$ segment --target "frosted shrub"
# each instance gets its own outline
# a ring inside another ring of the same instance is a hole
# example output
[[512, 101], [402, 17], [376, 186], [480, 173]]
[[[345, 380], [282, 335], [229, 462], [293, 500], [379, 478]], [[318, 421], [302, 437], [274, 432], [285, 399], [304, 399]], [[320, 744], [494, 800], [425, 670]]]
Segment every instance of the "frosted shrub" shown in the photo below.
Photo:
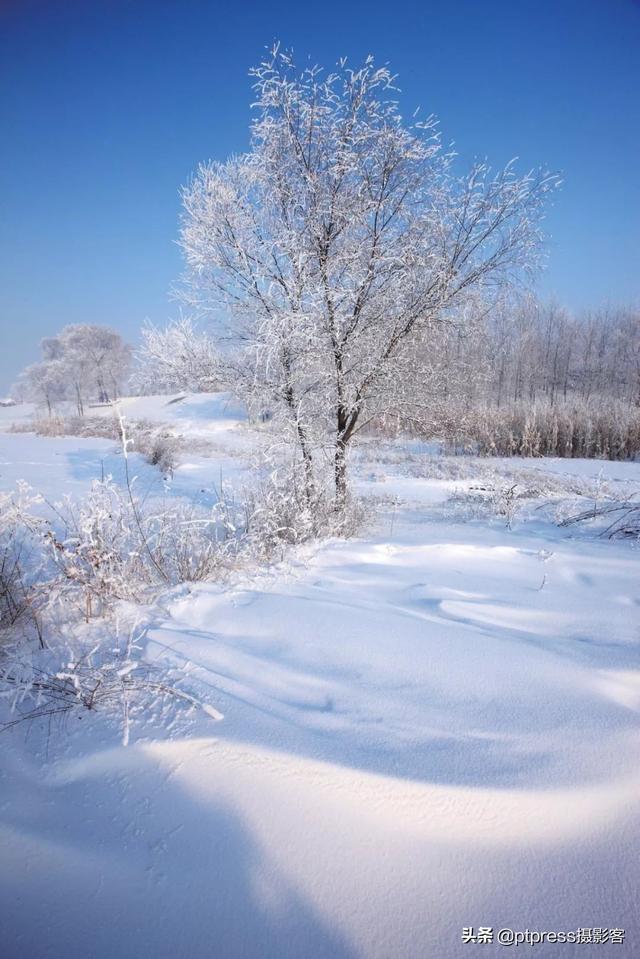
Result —
[[148, 507], [142, 505], [129, 490], [123, 490], [109, 478], [94, 483], [88, 496], [77, 505], [68, 500], [57, 513], [64, 526], [60, 533], [48, 532], [48, 539], [66, 592], [83, 596], [88, 618], [96, 610], [96, 606], [120, 599], [142, 601], [161, 586], [217, 577], [228, 564], [237, 545], [236, 528], [229, 517], [230, 505], [223, 502], [209, 511], [179, 502]]
[[247, 493], [246, 518], [246, 531], [257, 554], [270, 558], [276, 550], [287, 544], [294, 544], [308, 540], [314, 535], [316, 528], [315, 502], [318, 498], [316, 494], [312, 505], [308, 502], [294, 470], [273, 470], [267, 477], [255, 483]]
[[577, 512], [572, 512], [560, 518], [559, 526], [567, 526], [594, 521], [601, 527], [600, 534], [611, 539], [618, 538], [624, 538], [640, 540], [640, 502], [634, 500], [632, 494], [626, 498], [618, 498], [602, 502], [595, 501], [588, 509]]
[[122, 743], [128, 745], [132, 718], [138, 713], [144, 716], [159, 701], [173, 701], [188, 707], [202, 709], [211, 719], [223, 719], [218, 710], [178, 687], [178, 679], [144, 661], [135, 623], [125, 642], [121, 642], [116, 625], [116, 636], [103, 635], [88, 649], [77, 643], [42, 652], [29, 660], [15, 656], [5, 657], [0, 663], [0, 694], [9, 704], [9, 718], [3, 725], [5, 729], [20, 723], [44, 717], [65, 719], [75, 712], [100, 711], [121, 716]]
[[495, 481], [479, 486], [471, 486], [466, 490], [455, 493], [451, 498], [450, 503], [454, 510], [468, 518], [476, 518], [499, 517], [504, 519], [506, 527], [510, 529], [520, 510], [524, 504], [537, 498], [541, 495], [540, 491], [532, 487], [522, 486], [517, 483], [507, 483]]
[[320, 536], [351, 535], [359, 528], [364, 520], [363, 506], [357, 501], [348, 496], [342, 507], [337, 510], [332, 490], [316, 484], [310, 499], [301, 466], [274, 468], [262, 480], [255, 483], [246, 493], [246, 535], [249, 547], [259, 558], [268, 559], [288, 546], [303, 543]]
[[168, 430], [137, 423], [132, 430], [133, 449], [143, 455], [147, 462], [159, 469], [164, 476], [172, 476], [174, 471], [178, 464], [178, 455], [181, 445], [180, 438]]
[[169, 433], [164, 431], [157, 434], [153, 437], [148, 455], [148, 460], [150, 464], [158, 467], [164, 475], [172, 475], [177, 463], [176, 455], [178, 446], [176, 438]]
[[142, 525], [136, 521], [135, 502], [129, 502], [122, 490], [108, 478], [104, 481], [95, 481], [86, 497], [77, 504], [67, 499], [57, 512], [62, 524], [60, 531], [51, 531], [48, 535], [49, 544], [60, 574], [61, 588], [68, 594], [80, 593], [85, 599], [87, 618], [91, 616], [95, 604], [101, 604], [110, 599], [142, 600], [148, 587], [158, 582], [158, 574], [150, 563]]
[[44, 594], [39, 585], [46, 567], [41, 548], [44, 523], [33, 513], [33, 508], [41, 502], [40, 498], [34, 495], [26, 485], [21, 483], [14, 494], [0, 494], [0, 634], [7, 637], [11, 629], [15, 635], [16, 627], [30, 627], [36, 630], [41, 643], [42, 639], [38, 611], [44, 600]]
[[[161, 674], [135, 655], [131, 637], [124, 650], [113, 640], [112, 629], [124, 601], [149, 602], [164, 587], [186, 581], [219, 578], [233, 565], [235, 554], [243, 540], [234, 523], [234, 505], [226, 500], [210, 511], [180, 502], [144, 507], [133, 494], [131, 483], [123, 490], [109, 479], [94, 483], [88, 495], [77, 503], [68, 500], [51, 508], [51, 521], [35, 514], [32, 508], [46, 506], [23, 485], [11, 496], [0, 496], [0, 697], [11, 704], [11, 715], [4, 726], [45, 716], [63, 717], [75, 710], [123, 710], [123, 739], [128, 740], [129, 705], [167, 698], [203, 708], [211, 717], [220, 718], [216, 711], [180, 689], [166, 671]], [[37, 634], [42, 651], [22, 641]], [[87, 625], [79, 626], [79, 616], [83, 616]]]
[[235, 566], [244, 541], [244, 512], [234, 502], [224, 496], [210, 511], [200, 509], [188, 503], [177, 503], [162, 512], [149, 517], [148, 532], [154, 558], [169, 583], [196, 582], [222, 578]]

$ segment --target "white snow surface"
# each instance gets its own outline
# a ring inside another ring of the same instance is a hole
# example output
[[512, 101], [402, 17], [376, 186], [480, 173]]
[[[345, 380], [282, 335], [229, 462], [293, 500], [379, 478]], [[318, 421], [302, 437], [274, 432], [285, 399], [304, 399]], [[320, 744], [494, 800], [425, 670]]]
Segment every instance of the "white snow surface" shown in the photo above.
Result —
[[[358, 538], [300, 546], [275, 567], [237, 576], [231, 585], [184, 586], [167, 592], [146, 615], [145, 657], [181, 669], [193, 692], [225, 715], [219, 723], [202, 714], [188, 722], [136, 724], [125, 748], [104, 716], [77, 718], [64, 733], [34, 726], [2, 732], [0, 901], [3, 958], [193, 959], [454, 959], [480, 950], [484, 956], [503, 956], [505, 946], [461, 944], [463, 926], [568, 931], [582, 927], [625, 928], [625, 944], [513, 946], [547, 959], [595, 954], [640, 955], [637, 909], [640, 773], [639, 552], [632, 545], [557, 526], [538, 514], [507, 528], [501, 519], [469, 518], [446, 504], [454, 490], [470, 490], [476, 460], [462, 479], [422, 477], [403, 465], [403, 455], [429, 456], [414, 444], [389, 444], [386, 464], [375, 442], [356, 462], [356, 483], [363, 494], [393, 498]], [[236, 457], [252, 441], [239, 410], [216, 397], [191, 397], [167, 407], [165, 398], [133, 398], [127, 415], [171, 422], [187, 434], [223, 437], [219, 456], [188, 457], [169, 486], [134, 456], [139, 481], [170, 495], [205, 498], [222, 466], [237, 481], [247, 468]], [[122, 460], [111, 441], [0, 433], [0, 489], [23, 478], [52, 498], [80, 494], [105, 466], [119, 482]], [[517, 462], [519, 469], [603, 480], [640, 490], [640, 464], [538, 460]], [[490, 462], [498, 472], [515, 468], [512, 460]]]

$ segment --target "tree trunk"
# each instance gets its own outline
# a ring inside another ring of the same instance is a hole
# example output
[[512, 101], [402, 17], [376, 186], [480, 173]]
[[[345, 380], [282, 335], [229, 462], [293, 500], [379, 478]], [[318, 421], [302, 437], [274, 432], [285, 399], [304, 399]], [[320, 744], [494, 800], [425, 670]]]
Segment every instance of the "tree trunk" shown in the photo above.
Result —
[[334, 457], [335, 497], [336, 513], [342, 514], [346, 508], [347, 490], [346, 451], [346, 442], [341, 438], [337, 438]]
[[104, 381], [101, 376], [98, 376], [97, 380], [99, 395], [99, 401], [102, 403], [109, 403], [109, 394], [106, 388]]
[[355, 431], [360, 415], [361, 410], [360, 406], [353, 406], [349, 411], [344, 405], [340, 404], [337, 410], [337, 424], [336, 441], [334, 455], [335, 507], [337, 514], [343, 514], [346, 507], [348, 489], [346, 455], [347, 446]]
[[282, 356], [282, 360], [287, 378], [284, 394], [285, 401], [296, 424], [296, 430], [302, 454], [305, 474], [305, 496], [308, 508], [312, 508], [315, 495], [315, 488], [313, 470], [313, 457], [306, 430], [298, 417], [298, 411], [291, 379], [291, 363], [289, 353], [285, 350]]
[[315, 486], [314, 482], [312, 454], [308, 442], [305, 430], [300, 423], [297, 423], [297, 429], [303, 460], [305, 475], [305, 496], [308, 508], [312, 507], [315, 495]]

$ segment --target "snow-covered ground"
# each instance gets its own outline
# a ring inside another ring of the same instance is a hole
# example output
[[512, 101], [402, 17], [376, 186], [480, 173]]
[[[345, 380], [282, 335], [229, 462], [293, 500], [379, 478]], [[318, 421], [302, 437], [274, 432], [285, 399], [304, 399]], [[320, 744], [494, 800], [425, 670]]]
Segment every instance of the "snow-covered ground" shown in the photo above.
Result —
[[[145, 957], [446, 959], [473, 954], [503, 955], [505, 946], [462, 944], [463, 926], [569, 931], [582, 927], [625, 928], [624, 945], [544, 944], [533, 951], [546, 959], [606, 953], [640, 955], [637, 905], [639, 870], [640, 555], [634, 545], [598, 538], [591, 529], [557, 528], [552, 513], [567, 500], [594, 495], [605, 485], [640, 491], [640, 464], [587, 461], [484, 461], [436, 457], [418, 443], [367, 441], [353, 462], [359, 492], [379, 500], [378, 513], [359, 537], [298, 547], [272, 568], [238, 574], [230, 585], [183, 586], [170, 591], [143, 614], [146, 659], [181, 670], [190, 689], [225, 714], [218, 724], [203, 715], [165, 723], [156, 715], [133, 727], [129, 747], [122, 747], [107, 717], [82, 718], [64, 732], [18, 727], [1, 734], [2, 957], [124, 959]], [[187, 498], [206, 497], [221, 471], [239, 483], [253, 439], [239, 411], [220, 397], [189, 397], [168, 406], [166, 397], [132, 399], [126, 416], [170, 423], [188, 437], [216, 437], [210, 456], [186, 452], [170, 486], [134, 456], [139, 483]], [[105, 470], [120, 478], [122, 461], [112, 441], [0, 433], [0, 490], [23, 478], [51, 498], [80, 493]], [[510, 525], [486, 507], [486, 489], [536, 487]]]

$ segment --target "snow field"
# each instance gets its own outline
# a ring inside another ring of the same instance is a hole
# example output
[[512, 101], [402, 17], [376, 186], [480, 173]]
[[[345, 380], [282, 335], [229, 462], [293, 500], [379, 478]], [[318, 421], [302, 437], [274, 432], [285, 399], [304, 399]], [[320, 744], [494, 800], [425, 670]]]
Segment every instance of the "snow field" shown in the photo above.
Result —
[[[545, 516], [531, 514], [508, 530], [502, 518], [468, 518], [446, 507], [453, 490], [473, 486], [473, 462], [455, 479], [412, 475], [401, 453], [373, 469], [366, 449], [356, 467], [362, 493], [396, 499], [359, 538], [301, 546], [273, 568], [238, 575], [228, 587], [208, 584], [175, 588], [144, 613], [143, 655], [152, 664], [181, 671], [190, 690], [225, 714], [219, 724], [200, 714], [188, 723], [135, 725], [128, 748], [121, 747], [104, 717], [85, 717], [62, 735], [44, 728], [3, 734], [0, 883], [6, 956], [63, 957], [306, 957], [456, 959], [475, 947], [460, 943], [463, 926], [569, 930], [581, 926], [624, 927], [626, 945], [536, 947], [545, 959], [597, 954], [636, 955], [637, 923], [640, 672], [638, 668], [638, 550], [582, 531], [560, 530]], [[52, 497], [86, 488], [103, 458], [120, 465], [109, 440], [46, 439], [18, 433], [0, 436], [0, 481], [4, 489], [20, 475]], [[187, 456], [167, 494], [153, 469], [134, 460], [140, 483], [159, 482], [163, 495], [200, 496], [219, 471], [220, 459]], [[539, 460], [517, 467], [621, 484], [640, 483], [639, 465]], [[248, 431], [235, 423], [221, 432], [231, 477], [243, 474], [234, 450], [246, 450]], [[483, 956], [504, 955], [503, 946], [483, 945]], [[514, 466], [491, 462], [498, 475]]]

